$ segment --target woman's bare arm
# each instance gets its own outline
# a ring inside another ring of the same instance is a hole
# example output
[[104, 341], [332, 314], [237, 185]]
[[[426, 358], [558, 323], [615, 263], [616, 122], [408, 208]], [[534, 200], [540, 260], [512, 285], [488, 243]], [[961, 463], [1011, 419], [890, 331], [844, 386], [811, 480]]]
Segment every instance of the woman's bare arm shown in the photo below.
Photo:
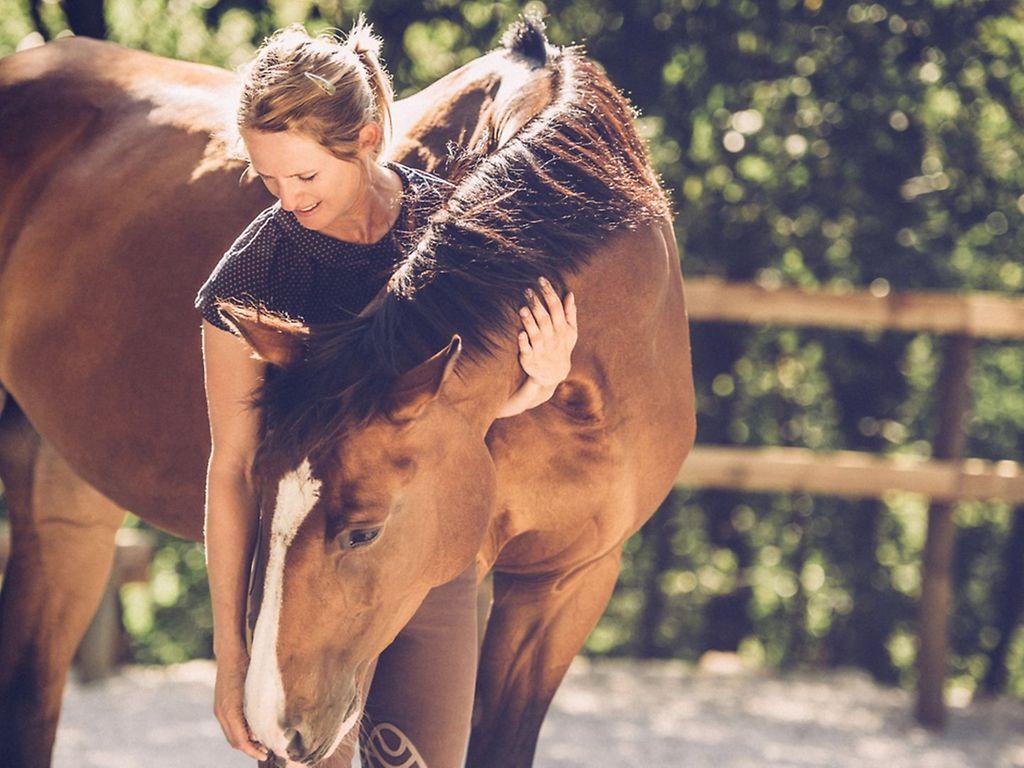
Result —
[[262, 377], [264, 363], [252, 357], [252, 350], [239, 338], [202, 321], [202, 335], [206, 395], [211, 435], [211, 450], [207, 472], [205, 523], [206, 556], [213, 606], [215, 654], [234, 654], [245, 649], [244, 614], [249, 571], [258, 515], [251, 473], [251, 464], [258, 436], [258, 414], [247, 406], [247, 400]]
[[242, 340], [204, 320], [202, 324], [202, 340], [207, 404], [211, 434], [211, 451], [207, 472], [205, 523], [206, 557], [214, 624], [214, 653], [217, 659], [218, 675], [215, 691], [215, 713], [230, 744], [254, 759], [266, 759], [267, 748], [253, 740], [242, 711], [242, 687], [248, 663], [244, 625], [249, 574], [258, 517], [251, 466], [258, 438], [258, 413], [248, 405], [249, 396], [261, 380], [266, 364], [252, 357], [252, 351]]

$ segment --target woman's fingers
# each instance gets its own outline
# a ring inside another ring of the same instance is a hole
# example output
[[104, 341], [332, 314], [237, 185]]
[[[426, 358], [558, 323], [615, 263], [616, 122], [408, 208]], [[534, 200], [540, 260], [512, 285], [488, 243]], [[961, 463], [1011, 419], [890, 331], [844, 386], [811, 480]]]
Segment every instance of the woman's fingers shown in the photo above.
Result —
[[244, 715], [244, 711], [239, 711], [239, 717], [241, 721], [247, 745], [253, 750], [258, 759], [264, 760], [269, 757], [269, 750], [260, 742], [254, 736]]
[[226, 739], [233, 748], [243, 752], [248, 756], [257, 760], [265, 760], [270, 754], [263, 745], [253, 739], [241, 711], [236, 711], [218, 718]]
[[526, 331], [520, 331], [518, 334], [518, 343], [521, 354], [525, 355], [529, 355], [533, 350], [529, 336]]
[[[575, 296], [572, 292], [568, 292], [564, 300], [560, 299], [549, 281], [542, 277], [538, 279], [540, 291], [528, 289], [524, 291], [529, 306], [520, 308], [520, 315], [526, 332], [529, 351], [544, 355], [546, 346], [566, 344], [570, 351], [575, 344], [577, 333], [577, 310]], [[519, 348], [523, 351], [521, 335]]]
[[249, 756], [259, 760], [264, 760], [270, 755], [264, 746], [254, 739], [241, 711], [238, 710], [232, 724], [237, 740], [236, 748], [242, 751]]
[[540, 276], [539, 281], [543, 297], [546, 304], [546, 312], [550, 317], [553, 326], [558, 327], [565, 321], [565, 314], [561, 300], [548, 280]]
[[260, 748], [255, 744], [248, 740], [243, 740], [235, 748], [252, 758], [258, 760], [267, 760], [269, 756], [269, 753], [265, 751], [260, 751]]
[[543, 301], [535, 290], [527, 289], [527, 297], [530, 308], [534, 316], [537, 325], [542, 332], [549, 331], [552, 326], [551, 319]]
[[257, 760], [267, 760], [270, 751], [255, 739], [244, 716], [242, 687], [248, 662], [246, 658], [238, 663], [232, 663], [226, 660], [218, 660], [217, 677], [215, 686], [214, 705], [214, 713], [228, 743], [234, 748]]
[[519, 310], [523, 325], [531, 340], [536, 340], [540, 338], [541, 331], [535, 319], [534, 314], [529, 307], [523, 307]]

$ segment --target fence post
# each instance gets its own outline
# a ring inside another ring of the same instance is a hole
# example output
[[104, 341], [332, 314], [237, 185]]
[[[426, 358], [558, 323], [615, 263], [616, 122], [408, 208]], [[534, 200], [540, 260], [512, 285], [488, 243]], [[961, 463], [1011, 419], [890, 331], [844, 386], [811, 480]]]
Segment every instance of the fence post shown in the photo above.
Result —
[[124, 632], [119, 593], [120, 587], [127, 583], [149, 581], [149, 566], [153, 556], [154, 540], [146, 531], [135, 528], [122, 528], [117, 531], [115, 557], [104, 594], [90, 625], [81, 641], [74, 659], [78, 678], [81, 682], [92, 682], [107, 677], [114, 672], [119, 659]]
[[[925, 726], [938, 729], [945, 725], [946, 714], [943, 696], [948, 650], [948, 622], [952, 596], [951, 571], [955, 533], [954, 518], [955, 502], [933, 502], [929, 504], [927, 532], [922, 561], [922, 582], [919, 615], [917, 668], [918, 682], [916, 717]], [[946, 339], [942, 365], [936, 388], [939, 411], [937, 430], [933, 445], [933, 456], [938, 459], [953, 460], [962, 458], [966, 439], [965, 424], [970, 399], [969, 382], [974, 340], [966, 336], [952, 336]]]
[[121, 580], [116, 561], [100, 602], [88, 628], [81, 641], [74, 658], [74, 662], [78, 680], [83, 683], [90, 683], [109, 677], [114, 671], [118, 662], [122, 625], [122, 620], [119, 601], [119, 587]]

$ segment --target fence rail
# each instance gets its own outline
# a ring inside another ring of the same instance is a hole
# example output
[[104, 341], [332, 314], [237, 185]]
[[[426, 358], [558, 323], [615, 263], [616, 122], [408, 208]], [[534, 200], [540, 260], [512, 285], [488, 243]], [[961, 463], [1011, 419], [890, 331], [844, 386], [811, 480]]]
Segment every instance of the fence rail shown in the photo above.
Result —
[[1024, 465], [1011, 461], [990, 462], [978, 459], [947, 461], [906, 456], [885, 457], [862, 452], [846, 451], [819, 453], [807, 449], [784, 447], [754, 448], [699, 445], [692, 450], [677, 480], [678, 485], [760, 492], [798, 492], [859, 498], [877, 498], [895, 490], [926, 495], [935, 500], [956, 501], [999, 499], [1015, 503], [1024, 503]]
[[929, 496], [927, 534], [923, 552], [918, 622], [918, 683], [916, 715], [928, 727], [943, 727], [946, 715], [943, 693], [947, 664], [951, 573], [955, 532], [953, 517], [955, 502], [976, 499], [998, 499], [1017, 504], [1024, 503], [1024, 467], [1016, 462], [963, 458], [973, 347], [976, 339], [1024, 340], [1024, 298], [991, 293], [891, 292], [887, 290], [817, 291], [700, 278], [687, 281], [686, 292], [690, 321], [818, 327], [864, 332], [887, 330], [945, 334], [942, 366], [936, 385], [942, 408], [932, 446], [933, 458], [893, 457], [846, 451], [823, 453], [787, 447], [759, 448], [699, 445], [694, 448], [678, 478], [678, 485], [743, 491], [794, 492], [853, 497], [878, 497], [890, 491], [908, 491]]
[[691, 320], [767, 325], [771, 324], [844, 329], [863, 331], [880, 330], [914, 331], [992, 339], [1024, 339], [1024, 299], [995, 293], [907, 292], [807, 290], [791, 287], [774, 288], [752, 283], [731, 283], [713, 278], [690, 279], [686, 285], [687, 309]]

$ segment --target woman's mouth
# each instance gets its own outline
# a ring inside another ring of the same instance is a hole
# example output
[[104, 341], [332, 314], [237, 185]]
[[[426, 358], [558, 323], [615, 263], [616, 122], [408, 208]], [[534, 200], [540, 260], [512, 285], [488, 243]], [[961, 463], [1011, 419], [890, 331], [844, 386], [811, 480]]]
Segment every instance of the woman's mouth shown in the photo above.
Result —
[[299, 216], [305, 216], [310, 214], [317, 209], [320, 203], [318, 203], [303, 209], [295, 208], [295, 214]]

